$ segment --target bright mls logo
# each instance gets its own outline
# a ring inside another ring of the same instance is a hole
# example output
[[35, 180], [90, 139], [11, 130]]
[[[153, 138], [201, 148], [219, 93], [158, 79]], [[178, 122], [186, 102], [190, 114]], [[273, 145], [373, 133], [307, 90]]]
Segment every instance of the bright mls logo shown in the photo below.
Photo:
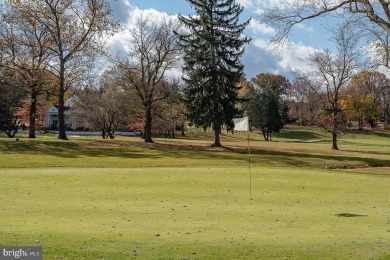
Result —
[[12, 260], [16, 259], [21, 260], [42, 260], [42, 248], [40, 247], [0, 247], [0, 260]]

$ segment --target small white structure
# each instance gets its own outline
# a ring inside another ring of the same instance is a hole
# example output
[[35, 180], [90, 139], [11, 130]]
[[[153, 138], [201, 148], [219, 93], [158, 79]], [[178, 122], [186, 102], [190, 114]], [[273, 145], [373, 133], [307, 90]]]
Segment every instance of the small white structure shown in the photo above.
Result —
[[[70, 130], [76, 130], [77, 128], [84, 127], [86, 126], [84, 120], [82, 120], [80, 111], [74, 110], [76, 109], [71, 109], [74, 103], [78, 98], [74, 95], [65, 101], [64, 105], [65, 113], [64, 111], [65, 123], [65, 128]], [[58, 105], [52, 105], [48, 110], [46, 114], [45, 121], [45, 127], [55, 130], [59, 129], [58, 128]]]

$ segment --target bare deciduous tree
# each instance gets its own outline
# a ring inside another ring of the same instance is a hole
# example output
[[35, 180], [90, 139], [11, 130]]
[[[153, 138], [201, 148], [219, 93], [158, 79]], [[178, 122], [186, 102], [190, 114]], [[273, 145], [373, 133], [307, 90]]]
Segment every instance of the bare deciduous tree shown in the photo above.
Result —
[[78, 100], [74, 106], [73, 111], [77, 116], [81, 116], [87, 124], [87, 127], [92, 130], [99, 131], [103, 139], [114, 139], [116, 131], [120, 128], [125, 128], [129, 120], [128, 111], [129, 113], [127, 100], [125, 91], [118, 90], [115, 86], [110, 86], [106, 88], [95, 89], [91, 88], [78, 95]]
[[304, 21], [331, 14], [337, 14], [347, 19], [351, 22], [359, 21], [359, 23], [363, 22], [367, 24], [375, 25], [390, 34], [390, 12], [388, 0], [379, 0], [375, 1], [365, 0], [335, 0], [307, 1], [296, 0], [292, 1], [283, 0], [285, 1], [280, 1], [278, 6], [267, 9], [262, 15], [263, 21], [275, 28], [278, 31], [275, 39], [281, 39], [287, 36], [293, 26]]
[[327, 18], [331, 16], [336, 16], [340, 18], [353, 29], [360, 38], [365, 38], [371, 47], [370, 50], [373, 56], [371, 61], [373, 66], [384, 66], [389, 68], [390, 60], [390, 9], [388, 0], [378, 0], [374, 1], [368, 0], [327, 0], [315, 1], [286, 0], [279, 1], [278, 6], [269, 8], [262, 14], [262, 21], [276, 29], [276, 34], [273, 41], [281, 42], [286, 37], [287, 37], [294, 26], [305, 21], [314, 19]]
[[152, 132], [153, 112], [157, 104], [167, 98], [171, 91], [171, 86], [178, 83], [169, 83], [165, 73], [176, 66], [180, 57], [181, 49], [178, 43], [177, 38], [173, 31], [177, 30], [179, 26], [177, 22], [170, 20], [164, 20], [159, 23], [153, 22], [147, 18], [141, 17], [137, 22], [135, 28], [131, 30], [132, 39], [129, 44], [130, 50], [129, 55], [127, 60], [118, 65], [124, 71], [123, 78], [128, 88], [135, 90], [144, 108], [144, 136], [145, 142], [153, 142], [152, 137]]
[[0, 131], [4, 131], [10, 138], [14, 137], [18, 130], [20, 123], [20, 119], [17, 114], [18, 110], [21, 106], [21, 103], [26, 93], [22, 90], [20, 79], [14, 76], [12, 72], [9, 73], [12, 75], [7, 75], [9, 71], [0, 70], [0, 78], [7, 78], [6, 82], [9, 82], [6, 84], [0, 83]]
[[385, 128], [389, 128], [390, 124], [390, 85], [387, 85], [384, 90], [382, 94], [382, 106], [383, 116], [384, 126]]
[[84, 127], [101, 132], [102, 139], [113, 139], [117, 130], [127, 130], [130, 123], [134, 121], [136, 116], [133, 109], [140, 106], [131, 90], [126, 90], [121, 79], [121, 71], [117, 67], [109, 68], [101, 75], [99, 79], [90, 81], [87, 87], [77, 93], [77, 101], [72, 109], [75, 117], [81, 117], [86, 125]]
[[11, 7], [5, 3], [1, 14], [0, 25], [0, 39], [2, 43], [0, 49], [3, 59], [3, 66], [17, 74], [22, 79], [21, 83], [24, 91], [29, 94], [28, 105], [29, 138], [35, 138], [36, 124], [36, 119], [39, 117], [37, 107], [38, 99], [41, 95], [53, 93], [57, 82], [47, 71], [47, 63], [51, 56], [51, 52], [49, 49], [51, 39], [50, 39], [45, 26], [40, 24], [34, 24], [23, 10]]
[[307, 78], [304, 78], [297, 76], [287, 90], [287, 94], [290, 100], [289, 105], [289, 113], [303, 125], [309, 125], [314, 123], [314, 115], [316, 111], [316, 103], [314, 97], [314, 93], [309, 83]]
[[332, 149], [338, 150], [337, 140], [339, 135], [343, 132], [345, 120], [344, 112], [340, 103], [342, 91], [346, 88], [348, 83], [353, 75], [360, 66], [359, 61], [359, 53], [356, 49], [357, 42], [356, 35], [348, 32], [347, 28], [342, 28], [334, 39], [338, 50], [337, 54], [333, 54], [329, 51], [321, 52], [317, 52], [311, 56], [311, 61], [314, 71], [307, 83], [311, 85], [312, 90], [316, 92], [322, 104], [323, 117], [320, 123], [326, 130], [332, 134]]
[[53, 58], [50, 62], [51, 70], [58, 80], [58, 99], [59, 139], [67, 139], [65, 130], [64, 105], [64, 99], [65, 91], [70, 87], [72, 82], [71, 75], [80, 75], [80, 73], [73, 74], [76, 71], [81, 71], [85, 68], [88, 58], [104, 50], [104, 39], [109, 35], [116, 32], [119, 27], [118, 22], [111, 17], [111, 9], [107, 1], [103, 0], [77, 0], [73, 1], [65, 0], [52, 0], [32, 1], [23, 0], [19, 1], [8, 1], [11, 7], [19, 10], [27, 16], [32, 24], [39, 24], [45, 26], [51, 39], [51, 43], [49, 48], [53, 55]]

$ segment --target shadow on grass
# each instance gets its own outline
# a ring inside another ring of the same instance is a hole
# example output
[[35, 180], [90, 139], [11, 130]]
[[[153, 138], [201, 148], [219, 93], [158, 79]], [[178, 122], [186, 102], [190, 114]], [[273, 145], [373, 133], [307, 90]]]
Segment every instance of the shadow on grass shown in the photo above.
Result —
[[325, 136], [321, 135], [313, 130], [307, 129], [293, 129], [285, 128], [280, 131], [280, 133], [275, 133], [274, 136], [278, 138], [289, 139], [307, 140], [316, 139], [323, 139], [324, 137]]
[[[390, 150], [388, 151], [376, 151], [370, 150], [369, 153], [371, 154], [382, 155], [386, 155], [390, 156]], [[353, 150], [351, 149], [347, 151], [350, 153], [362, 153], [362, 150]], [[377, 147], [379, 146], [374, 146]]]
[[335, 214], [335, 216], [340, 217], [366, 217], [369, 215], [364, 215], [349, 213], [338, 213], [340, 214]]
[[[252, 149], [252, 155], [254, 155], [252, 162], [256, 163], [256, 159], [258, 160], [265, 161], [269, 164], [288, 166], [303, 167], [325, 168], [330, 169], [342, 169], [357, 168], [368, 165], [372, 167], [386, 167], [390, 166], [390, 157], [387, 159], [370, 158], [362, 156], [342, 156], [337, 153], [331, 154], [325, 154], [311, 153], [292, 151], [281, 151], [257, 149]], [[240, 152], [245, 154], [245, 151]]]
[[138, 141], [134, 142], [119, 140], [69, 140], [65, 141], [57, 140], [34, 140], [12, 141], [0, 139], [0, 153], [17, 154], [35, 154], [50, 155], [63, 158], [70, 158], [93, 157], [97, 158], [108, 157], [117, 157], [127, 159], [159, 159], [168, 158], [181, 159], [179, 158], [202, 159], [229, 160], [246, 160], [246, 158], [241, 158], [240, 154], [236, 153], [228, 148], [212, 148], [207, 146], [193, 145], [179, 145], [174, 143], [170, 144], [157, 143], [149, 144]]
[[[246, 147], [222, 148], [212, 148], [206, 145], [200, 145], [176, 142], [147, 144], [139, 140], [101, 140], [95, 139], [73, 140], [64, 141], [58, 140], [32, 140], [12, 141], [0, 139], [0, 152], [11, 154], [35, 154], [50, 155], [62, 158], [80, 158], [84, 157], [101, 158], [106, 157], [111, 158], [116, 157], [126, 159], [148, 159], [153, 160], [170, 158], [179, 163], [181, 159], [186, 159], [186, 162], [193, 161], [192, 165], [198, 165], [197, 160], [215, 160], [221, 162], [226, 162], [226, 165], [231, 165], [237, 162], [247, 163], [248, 159], [247, 155], [248, 151]], [[318, 153], [312, 153], [308, 151], [290, 151], [270, 150], [253, 146], [251, 150], [251, 162], [255, 165], [259, 165], [288, 166], [339, 169], [361, 167], [367, 165], [381, 167], [390, 166], [390, 155], [388, 159], [366, 158], [363, 152], [360, 156], [357, 151], [353, 151], [354, 156], [344, 155], [337, 153], [328, 154]]]
[[25, 140], [17, 142], [7, 141], [0, 140], [0, 150], [4, 153], [27, 154], [35, 154], [50, 155], [67, 158], [77, 158], [85, 156], [98, 157], [112, 156], [129, 157], [133, 158], [136, 157], [143, 157], [143, 155], [129, 149], [124, 149], [112, 142], [108, 142], [93, 140], [74, 141], [48, 140], [40, 141], [42, 140]]
[[383, 132], [379, 131], [376, 131], [372, 132], [372, 135], [385, 138], [390, 138], [390, 132]]

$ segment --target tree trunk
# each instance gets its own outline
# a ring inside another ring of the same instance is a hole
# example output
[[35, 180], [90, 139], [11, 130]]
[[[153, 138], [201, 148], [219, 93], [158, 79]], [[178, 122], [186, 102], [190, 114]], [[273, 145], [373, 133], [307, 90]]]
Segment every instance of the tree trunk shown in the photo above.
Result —
[[145, 120], [144, 135], [144, 141], [147, 143], [153, 143], [152, 136], [152, 109], [151, 104], [147, 104], [146, 107], [146, 112], [145, 116], [146, 122]]
[[9, 121], [3, 130], [9, 138], [11, 138], [15, 137], [15, 136], [18, 131], [19, 123], [17, 118], [16, 118], [9, 120]]
[[58, 138], [62, 140], [67, 140], [65, 125], [65, 118], [64, 111], [65, 113], [64, 102], [64, 90], [62, 89], [61, 88], [59, 92], [58, 105], [58, 129], [59, 133]]
[[358, 130], [363, 130], [363, 120], [360, 116], [358, 119]]
[[332, 150], [339, 150], [338, 146], [337, 145], [337, 140], [338, 134], [334, 132], [332, 134]]
[[103, 139], [106, 139], [106, 130], [104, 125], [101, 131], [101, 135]]
[[6, 129], [8, 130], [4, 130], [4, 131], [6, 134], [8, 138], [14, 138], [17, 132], [17, 129]]
[[65, 76], [64, 78], [65, 68], [63, 62], [61, 62], [60, 69], [59, 85], [58, 106], [58, 129], [59, 133], [58, 138], [63, 140], [67, 140], [65, 125], [65, 116], [64, 114], [65, 110], [64, 106], [65, 100], [64, 102], [65, 90]]
[[30, 97], [31, 99], [29, 115], [29, 138], [36, 138], [35, 134], [36, 130], [36, 120], [37, 102], [37, 96], [38, 96], [34, 88], [32, 88]]
[[336, 99], [333, 106], [333, 121], [332, 138], [332, 150], [339, 150], [338, 146], [337, 145], [337, 139], [338, 135], [337, 132], [339, 128], [338, 119], [338, 114], [339, 114], [338, 110], [338, 106], [337, 99]]
[[222, 147], [220, 140], [221, 126], [222, 125], [217, 124], [215, 125], [214, 126], [214, 144], [213, 142], [212, 147]]
[[267, 132], [265, 128], [262, 128], [262, 133], [265, 141], [268, 141], [268, 130]]

